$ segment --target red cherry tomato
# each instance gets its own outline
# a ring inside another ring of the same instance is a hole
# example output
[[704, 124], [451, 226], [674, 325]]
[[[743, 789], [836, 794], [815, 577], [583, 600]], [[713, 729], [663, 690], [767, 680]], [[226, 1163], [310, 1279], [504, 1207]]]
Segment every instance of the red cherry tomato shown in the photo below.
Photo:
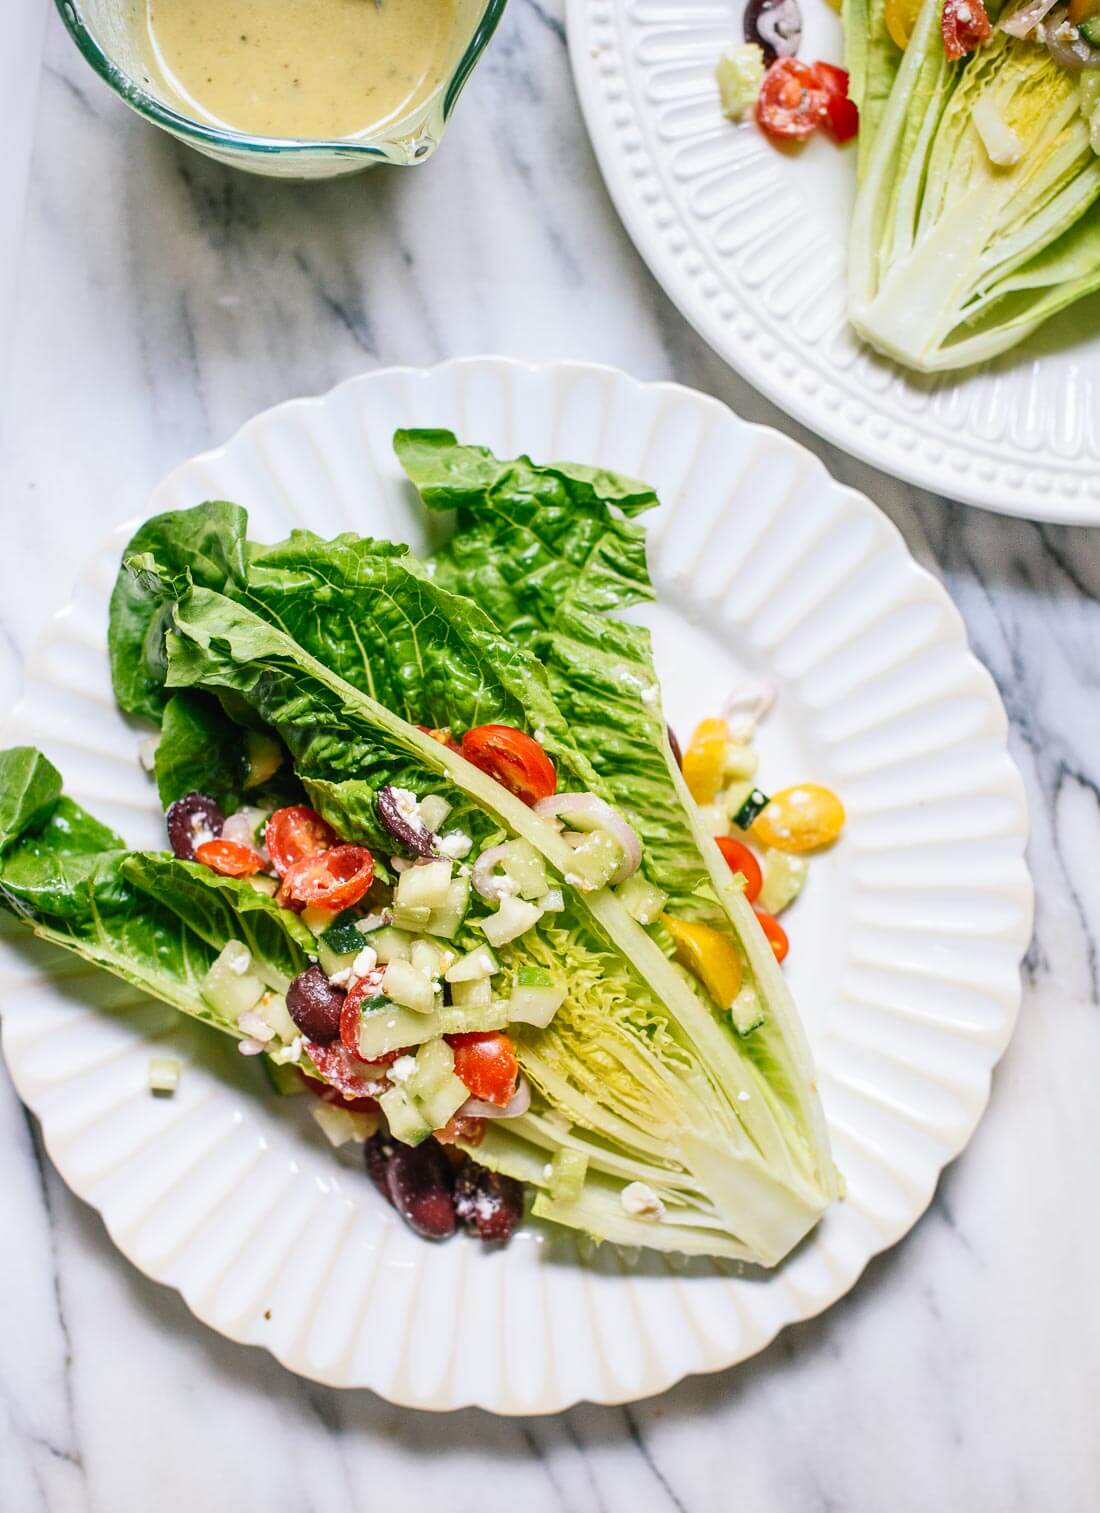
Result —
[[283, 876], [297, 863], [324, 852], [337, 844], [338, 837], [320, 814], [306, 806], [294, 806], [276, 810], [269, 818], [265, 832], [265, 843], [278, 875]]
[[746, 845], [731, 837], [721, 836], [716, 838], [716, 842], [731, 871], [743, 875], [746, 883], [745, 896], [750, 903], [754, 901], [761, 891], [763, 879], [759, 863], [750, 849]]
[[972, 52], [992, 35], [992, 27], [982, 0], [945, 0], [940, 22], [946, 58], [950, 61], [955, 61]]
[[388, 1065], [405, 1053], [404, 1049], [397, 1049], [377, 1058], [362, 1058], [359, 1053], [359, 1033], [364, 1002], [379, 995], [382, 975], [380, 970], [368, 974], [355, 982], [347, 994], [341, 1011], [340, 1028], [340, 1038], [345, 1048], [362, 1064], [383, 1066]]
[[814, 69], [790, 57], [782, 57], [772, 64], [765, 74], [756, 103], [756, 117], [761, 128], [770, 135], [784, 140], [795, 140], [807, 137], [823, 122], [827, 106], [826, 91]]
[[460, 1140], [474, 1146], [479, 1145], [484, 1137], [486, 1121], [482, 1118], [478, 1118], [454, 1114], [443, 1128], [434, 1132], [434, 1137], [441, 1145], [450, 1146]]
[[777, 961], [782, 962], [787, 956], [789, 949], [789, 939], [784, 929], [774, 917], [760, 910], [753, 910], [765, 934], [773, 948]]
[[454, 1071], [468, 1089], [472, 1097], [503, 1107], [508, 1103], [515, 1093], [518, 1079], [518, 1063], [511, 1039], [505, 1034], [497, 1032], [471, 1032], [446, 1037], [454, 1052]]
[[557, 785], [556, 770], [540, 744], [521, 731], [507, 725], [489, 724], [470, 729], [462, 738], [461, 751], [464, 757], [529, 805], [555, 794]]
[[218, 838], [200, 844], [195, 851], [196, 860], [221, 875], [229, 877], [245, 877], [254, 875], [264, 870], [266, 864], [262, 856], [252, 847], [228, 840]]
[[[371, 1097], [368, 1088], [379, 1081], [379, 1073], [350, 1054], [343, 1044], [336, 1041], [323, 1045], [303, 1038], [303, 1046], [310, 1060], [326, 1083], [342, 1096], [339, 1101], [340, 1105], [347, 1106], [345, 1100], [356, 1100]], [[339, 1100], [327, 1099], [334, 1102]]]
[[823, 125], [837, 143], [844, 143], [857, 135], [859, 128], [859, 113], [856, 105], [848, 96], [849, 76], [846, 70], [820, 60], [813, 67], [825, 91], [826, 97]]
[[349, 1096], [342, 1093], [335, 1087], [299, 1072], [300, 1076], [305, 1088], [321, 1101], [354, 1112], [375, 1112], [378, 1107], [376, 1099], [369, 1096]]
[[308, 857], [291, 866], [285, 874], [276, 900], [285, 907], [316, 905], [336, 912], [349, 907], [359, 901], [369, 889], [373, 880], [374, 864], [371, 852], [362, 846], [341, 844], [314, 856]]

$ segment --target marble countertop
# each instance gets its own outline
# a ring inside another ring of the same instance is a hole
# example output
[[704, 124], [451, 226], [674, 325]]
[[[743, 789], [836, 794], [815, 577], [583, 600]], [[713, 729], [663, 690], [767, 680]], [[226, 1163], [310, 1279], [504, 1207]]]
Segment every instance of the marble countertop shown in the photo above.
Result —
[[581, 1407], [552, 1419], [501, 1420], [473, 1411], [438, 1417], [401, 1412], [365, 1393], [335, 1393], [293, 1378], [263, 1353], [227, 1343], [193, 1320], [176, 1294], [147, 1281], [116, 1254], [97, 1215], [72, 1197], [51, 1169], [34, 1123], [0, 1074], [0, 1510], [4, 1513], [286, 1510], [524, 1509], [526, 1513], [755, 1513], [1091, 1510], [1100, 1505], [1100, 1308], [1096, 1307], [1100, 923], [1100, 753], [1098, 709], [1100, 535], [1003, 519], [946, 502], [886, 478], [804, 434], [715, 360], [658, 290], [625, 237], [596, 172], [569, 77], [560, 0], [513, 0], [439, 155], [426, 168], [301, 187], [242, 177], [186, 151], [130, 115], [89, 73], [43, 0], [14, 0], [16, 43], [0, 61], [0, 112], [8, 112], [0, 232], [0, 494], [5, 532], [0, 559], [0, 707], [18, 693], [22, 657], [109, 526], [139, 513], [150, 487], [171, 464], [226, 437], [254, 411], [374, 366], [490, 351], [537, 359], [578, 356], [697, 386], [806, 442], [843, 479], [871, 495], [899, 526], [916, 555], [945, 580], [1003, 693], [1031, 802], [1038, 913], [1018, 1034], [996, 1077], [991, 1108], [967, 1151], [945, 1175], [933, 1207], [906, 1242], [873, 1263], [852, 1296], [820, 1319], [790, 1330], [754, 1362], [625, 1409]]

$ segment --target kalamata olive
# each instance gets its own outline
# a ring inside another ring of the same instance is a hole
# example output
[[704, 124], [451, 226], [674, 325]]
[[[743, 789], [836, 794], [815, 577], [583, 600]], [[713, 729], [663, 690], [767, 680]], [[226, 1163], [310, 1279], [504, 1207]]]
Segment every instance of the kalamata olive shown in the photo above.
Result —
[[286, 998], [287, 1008], [296, 1026], [311, 1040], [322, 1043], [330, 1042], [339, 1035], [341, 1014], [346, 996], [344, 990], [329, 982], [328, 977], [319, 965], [314, 964], [295, 978], [287, 991]]
[[523, 1190], [520, 1183], [468, 1160], [459, 1171], [455, 1180], [454, 1208], [458, 1218], [468, 1232], [486, 1242], [503, 1242], [510, 1239], [523, 1215]]
[[401, 801], [405, 798], [405, 792], [386, 785], [378, 792], [377, 805], [379, 820], [388, 833], [401, 845], [421, 857], [431, 857], [435, 855], [436, 837], [424, 824], [414, 811], [410, 814], [407, 810], [412, 806]]
[[666, 725], [667, 738], [673, 755], [679, 768], [683, 770], [683, 755], [681, 746], [675, 733], [670, 725]]
[[367, 1173], [376, 1188], [389, 1204], [393, 1207], [393, 1199], [390, 1193], [388, 1179], [389, 1163], [397, 1143], [385, 1131], [379, 1130], [365, 1142], [364, 1154]]
[[226, 817], [212, 798], [199, 792], [191, 792], [173, 803], [166, 812], [166, 824], [169, 841], [176, 857], [188, 861], [196, 860], [196, 846], [221, 836]]
[[387, 1181], [389, 1196], [403, 1219], [421, 1237], [433, 1240], [447, 1239], [456, 1228], [452, 1170], [446, 1156], [434, 1140], [428, 1139], [415, 1148], [395, 1142], [388, 1158]]
[[759, 44], [763, 49], [766, 65], [770, 66], [777, 58], [793, 56], [797, 53], [802, 33], [802, 18], [798, 0], [747, 0], [743, 18], [743, 32], [746, 42]]

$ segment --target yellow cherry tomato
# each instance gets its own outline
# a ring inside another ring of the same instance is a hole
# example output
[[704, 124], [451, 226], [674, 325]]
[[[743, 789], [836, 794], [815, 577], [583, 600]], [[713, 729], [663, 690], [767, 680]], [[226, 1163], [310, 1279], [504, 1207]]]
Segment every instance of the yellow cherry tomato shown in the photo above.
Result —
[[784, 789], [772, 796], [751, 827], [751, 833], [758, 842], [784, 852], [799, 853], [815, 850], [828, 845], [836, 840], [845, 822], [845, 811], [838, 797], [830, 790], [814, 784], [801, 784]]
[[742, 981], [742, 965], [737, 950], [727, 937], [708, 925], [661, 914], [661, 920], [673, 937], [679, 961], [700, 980], [720, 1008], [728, 1011], [739, 991]]
[[722, 784], [726, 750], [729, 740], [729, 731], [725, 719], [713, 718], [704, 720], [697, 726], [683, 759], [682, 770], [687, 785], [696, 803], [707, 804], [714, 801]]
[[922, 6], [922, 0], [886, 0], [884, 19], [888, 33], [896, 45], [904, 51], [913, 32]]

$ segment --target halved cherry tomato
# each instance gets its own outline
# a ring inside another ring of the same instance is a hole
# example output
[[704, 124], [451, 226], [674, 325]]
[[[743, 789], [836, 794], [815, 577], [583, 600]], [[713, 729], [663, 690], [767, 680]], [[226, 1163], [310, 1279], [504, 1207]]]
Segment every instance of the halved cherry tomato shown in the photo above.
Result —
[[452, 1146], [459, 1140], [470, 1145], [479, 1145], [484, 1137], [486, 1121], [482, 1118], [471, 1117], [454, 1114], [443, 1128], [434, 1132], [434, 1138], [443, 1146]]
[[429, 736], [438, 743], [456, 752], [461, 750], [459, 744], [455, 741], [450, 727], [433, 728], [422, 725], [417, 725], [417, 729]]
[[982, 0], [944, 0], [941, 22], [941, 30], [946, 58], [950, 61], [955, 61], [972, 52], [992, 35], [992, 26]]
[[846, 142], [857, 135], [859, 128], [859, 114], [857, 106], [849, 97], [849, 76], [846, 70], [820, 60], [813, 67], [826, 93], [825, 115], [822, 123], [837, 144]]
[[731, 837], [721, 836], [716, 838], [716, 842], [731, 871], [736, 874], [740, 873], [745, 879], [745, 897], [751, 904], [761, 892], [763, 881], [760, 865], [751, 850], [742, 843]]
[[740, 956], [729, 938], [710, 926], [699, 922], [684, 920], [663, 913], [660, 918], [672, 936], [679, 961], [701, 981], [721, 1010], [729, 1009], [741, 988], [743, 972]]
[[462, 738], [461, 751], [464, 757], [529, 805], [555, 794], [557, 786], [556, 770], [540, 744], [523, 732], [507, 725], [489, 724], [470, 729]]
[[774, 951], [777, 961], [782, 962], [787, 956], [789, 949], [789, 940], [785, 931], [778, 921], [771, 915], [759, 910], [753, 910]]
[[335, 1087], [299, 1072], [302, 1081], [306, 1089], [321, 1101], [344, 1109], [351, 1112], [375, 1112], [378, 1107], [376, 1099], [369, 1096], [349, 1096], [342, 1093]]
[[776, 792], [758, 815], [751, 828], [752, 837], [762, 844], [784, 852], [798, 854], [818, 849], [835, 842], [845, 823], [845, 810], [840, 800], [831, 790], [815, 784], [798, 784]]
[[245, 877], [254, 875], [264, 870], [266, 864], [262, 856], [252, 847], [228, 840], [218, 838], [200, 844], [195, 850], [196, 859], [220, 875], [231, 877]]
[[827, 105], [826, 91], [814, 69], [791, 57], [783, 57], [776, 60], [765, 73], [756, 104], [756, 118], [762, 129], [773, 137], [789, 140], [801, 139], [810, 135], [823, 121]]
[[382, 971], [374, 971], [357, 980], [348, 992], [341, 1011], [340, 1026], [340, 1039], [347, 1050], [361, 1063], [369, 1065], [388, 1065], [405, 1053], [403, 1049], [397, 1049], [376, 1058], [362, 1058], [359, 1052], [359, 1032], [362, 1020], [362, 1009], [365, 1001], [380, 995]]
[[342, 1101], [370, 1097], [368, 1087], [379, 1082], [379, 1074], [353, 1056], [338, 1040], [322, 1045], [304, 1038], [303, 1045], [310, 1060], [327, 1084], [342, 1095]]
[[269, 817], [264, 838], [266, 847], [278, 874], [283, 877], [296, 864], [306, 859], [320, 854], [336, 845], [338, 841], [336, 834], [320, 814], [306, 806], [293, 806], [277, 810]]
[[445, 1037], [454, 1050], [454, 1071], [473, 1097], [501, 1107], [506, 1106], [516, 1091], [518, 1076], [518, 1063], [511, 1039], [505, 1034], [497, 1032], [472, 1032]]
[[374, 864], [371, 852], [363, 846], [340, 844], [314, 856], [309, 856], [290, 867], [285, 874], [276, 899], [283, 906], [314, 905], [334, 911], [345, 909], [359, 901], [369, 889], [373, 880]]

